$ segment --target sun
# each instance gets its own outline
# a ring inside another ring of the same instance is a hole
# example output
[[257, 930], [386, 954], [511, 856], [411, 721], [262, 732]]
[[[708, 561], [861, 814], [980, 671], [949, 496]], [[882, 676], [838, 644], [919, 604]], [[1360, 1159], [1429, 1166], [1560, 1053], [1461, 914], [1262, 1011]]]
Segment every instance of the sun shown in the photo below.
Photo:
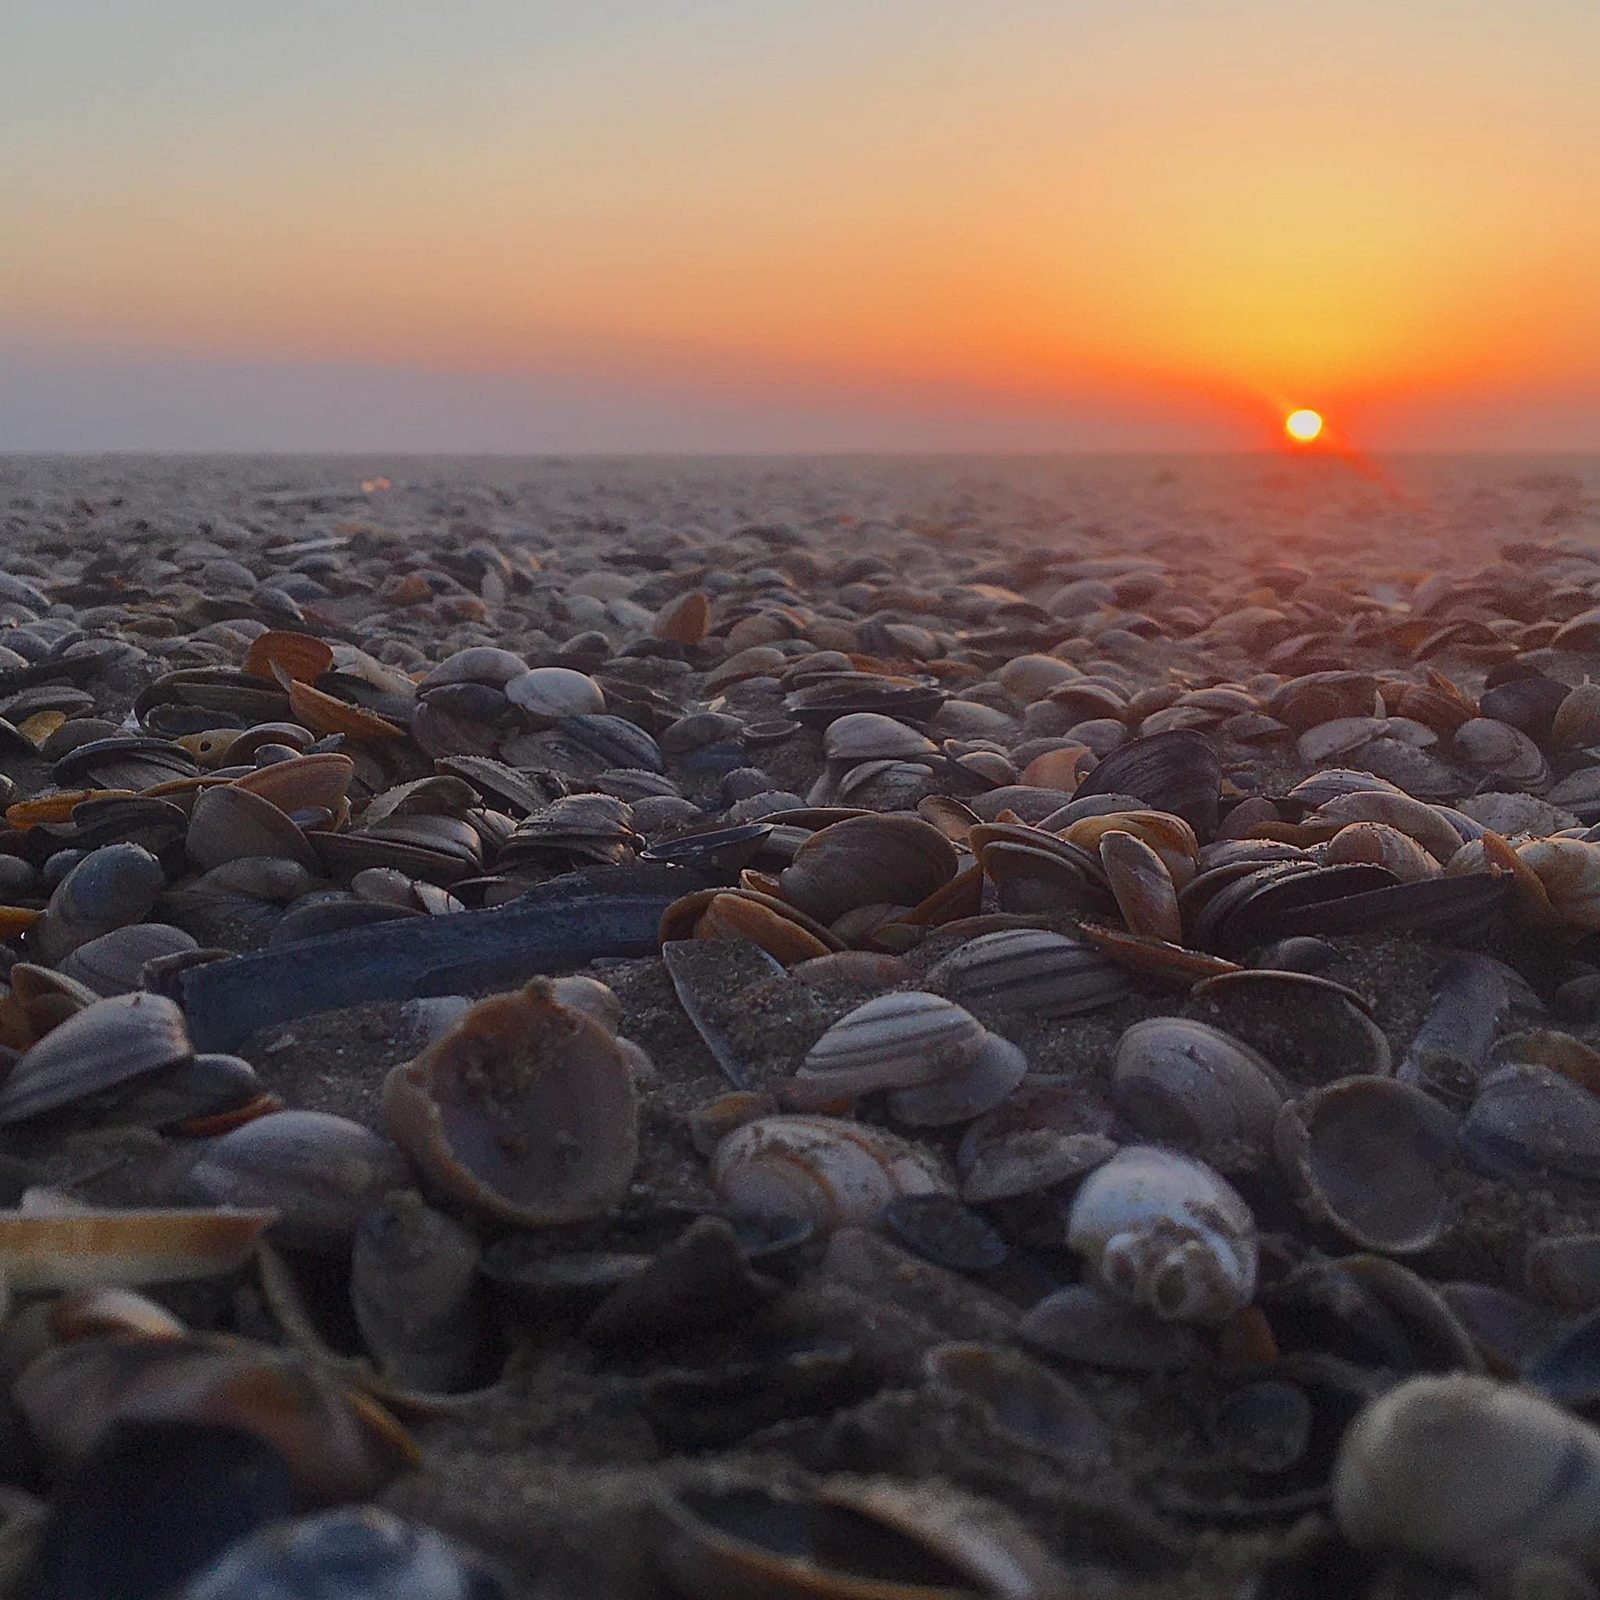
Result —
[[1310, 443], [1319, 437], [1324, 427], [1323, 419], [1317, 411], [1307, 408], [1300, 408], [1289, 413], [1285, 419], [1284, 428], [1289, 437], [1298, 443]]

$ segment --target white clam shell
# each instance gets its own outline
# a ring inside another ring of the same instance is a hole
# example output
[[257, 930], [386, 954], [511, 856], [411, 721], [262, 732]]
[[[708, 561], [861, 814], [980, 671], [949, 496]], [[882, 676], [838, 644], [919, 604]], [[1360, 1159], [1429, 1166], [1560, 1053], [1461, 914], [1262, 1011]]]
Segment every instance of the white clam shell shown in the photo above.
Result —
[[712, 1178], [721, 1196], [736, 1210], [752, 1214], [802, 1217], [829, 1231], [848, 1224], [870, 1222], [894, 1199], [908, 1195], [955, 1192], [952, 1180], [933, 1155], [880, 1130], [841, 1119], [806, 1115], [778, 1115], [759, 1118], [736, 1129], [719, 1143], [712, 1160]]
[[1567, 1552], [1593, 1557], [1600, 1548], [1600, 1432], [1532, 1391], [1477, 1376], [1457, 1374], [1411, 1378], [1367, 1405], [1344, 1435], [1332, 1480], [1333, 1508], [1342, 1533], [1358, 1546], [1401, 1551], [1452, 1567], [1498, 1568], [1544, 1553]]
[[1085, 1259], [1096, 1281], [1113, 1293], [1173, 1321], [1218, 1323], [1247, 1305], [1254, 1295], [1258, 1258], [1256, 1224], [1247, 1203], [1220, 1175], [1199, 1161], [1147, 1144], [1126, 1147], [1089, 1175], [1077, 1193], [1067, 1219], [1067, 1244]]
[[954, 999], [1042, 1017], [1072, 1015], [1115, 1003], [1128, 992], [1128, 975], [1093, 948], [1056, 932], [1018, 927], [981, 935], [963, 944], [928, 971], [927, 982], [948, 991]]
[[981, 1050], [967, 1067], [936, 1081], [894, 1092], [886, 1099], [891, 1114], [899, 1121], [914, 1126], [941, 1126], [970, 1121], [1003, 1102], [1022, 1081], [1028, 1070], [1027, 1057], [1014, 1043], [990, 1032]]
[[918, 990], [881, 995], [850, 1011], [823, 1034], [808, 1053], [797, 1075], [809, 1090], [812, 1086], [832, 1097], [846, 1097], [886, 1089], [903, 1089], [946, 1077], [973, 1063], [989, 1037], [977, 1019], [956, 1003]]

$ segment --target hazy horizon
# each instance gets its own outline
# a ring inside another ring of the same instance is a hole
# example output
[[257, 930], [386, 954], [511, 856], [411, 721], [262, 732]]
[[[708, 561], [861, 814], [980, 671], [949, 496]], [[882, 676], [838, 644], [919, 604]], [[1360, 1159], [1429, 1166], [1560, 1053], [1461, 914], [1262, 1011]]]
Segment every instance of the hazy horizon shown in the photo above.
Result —
[[1321, 409], [1333, 444], [1361, 451], [1569, 451], [1600, 444], [1600, 96], [1600, 7], [1574, 0], [1349, 0], [1340, 8], [1262, 7], [1248, 0], [990, 1], [703, 0], [670, 9], [641, 0], [422, 3], [346, 0], [227, 12], [200, 0], [16, 0], [1, 66], [0, 449], [564, 453], [1188, 452], [1269, 445], [1293, 406]]

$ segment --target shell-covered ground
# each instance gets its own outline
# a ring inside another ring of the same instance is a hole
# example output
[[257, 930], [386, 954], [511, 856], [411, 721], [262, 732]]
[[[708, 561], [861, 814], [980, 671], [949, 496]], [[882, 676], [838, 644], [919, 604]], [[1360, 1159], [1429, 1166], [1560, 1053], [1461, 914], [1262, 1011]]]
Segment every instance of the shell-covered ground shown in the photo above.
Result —
[[1600, 1101], [1600, 491], [1600, 460], [1200, 460], [0, 459], [0, 1185], [0, 1261], [12, 1298], [0, 1341], [4, 1593], [223, 1597], [327, 1549], [285, 1515], [373, 1504], [400, 1518], [322, 1530], [373, 1542], [341, 1596], [418, 1592], [539, 1597], [858, 1596], [1585, 1594], [1600, 1512]]

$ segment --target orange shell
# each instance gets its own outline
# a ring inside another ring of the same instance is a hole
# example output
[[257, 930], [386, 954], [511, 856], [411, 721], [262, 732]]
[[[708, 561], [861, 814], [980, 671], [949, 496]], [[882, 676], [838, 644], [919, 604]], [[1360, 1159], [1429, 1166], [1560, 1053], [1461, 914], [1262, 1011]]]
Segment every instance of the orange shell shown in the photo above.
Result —
[[244, 659], [243, 670], [252, 677], [282, 682], [284, 674], [293, 681], [310, 683], [333, 667], [335, 653], [324, 641], [306, 634], [290, 631], [270, 631], [260, 635], [251, 643]]
[[41, 745], [67, 721], [66, 714], [58, 710], [47, 710], [38, 712], [24, 720], [18, 727], [18, 731], [37, 747]]
[[348, 756], [335, 752], [324, 752], [282, 760], [254, 770], [234, 780], [234, 787], [252, 792], [288, 813], [321, 807], [336, 813], [344, 801], [354, 772], [354, 762]]
[[287, 686], [291, 710], [295, 718], [318, 735], [341, 734], [354, 739], [405, 739], [407, 731], [377, 714], [337, 699], [305, 683], [292, 682]]
[[68, 822], [76, 806], [88, 799], [131, 798], [134, 791], [122, 789], [108, 790], [70, 790], [37, 796], [10, 806], [5, 812], [5, 821], [13, 829], [23, 833], [38, 825]]
[[756, 944], [785, 966], [830, 953], [830, 947], [793, 921], [755, 900], [730, 894], [714, 896], [701, 914], [694, 928], [694, 938], [701, 940], [745, 938]]
[[704, 592], [696, 590], [680, 596], [664, 605], [657, 614], [652, 624], [652, 636], [659, 640], [689, 645], [699, 644], [708, 630], [710, 611], [709, 600]]

